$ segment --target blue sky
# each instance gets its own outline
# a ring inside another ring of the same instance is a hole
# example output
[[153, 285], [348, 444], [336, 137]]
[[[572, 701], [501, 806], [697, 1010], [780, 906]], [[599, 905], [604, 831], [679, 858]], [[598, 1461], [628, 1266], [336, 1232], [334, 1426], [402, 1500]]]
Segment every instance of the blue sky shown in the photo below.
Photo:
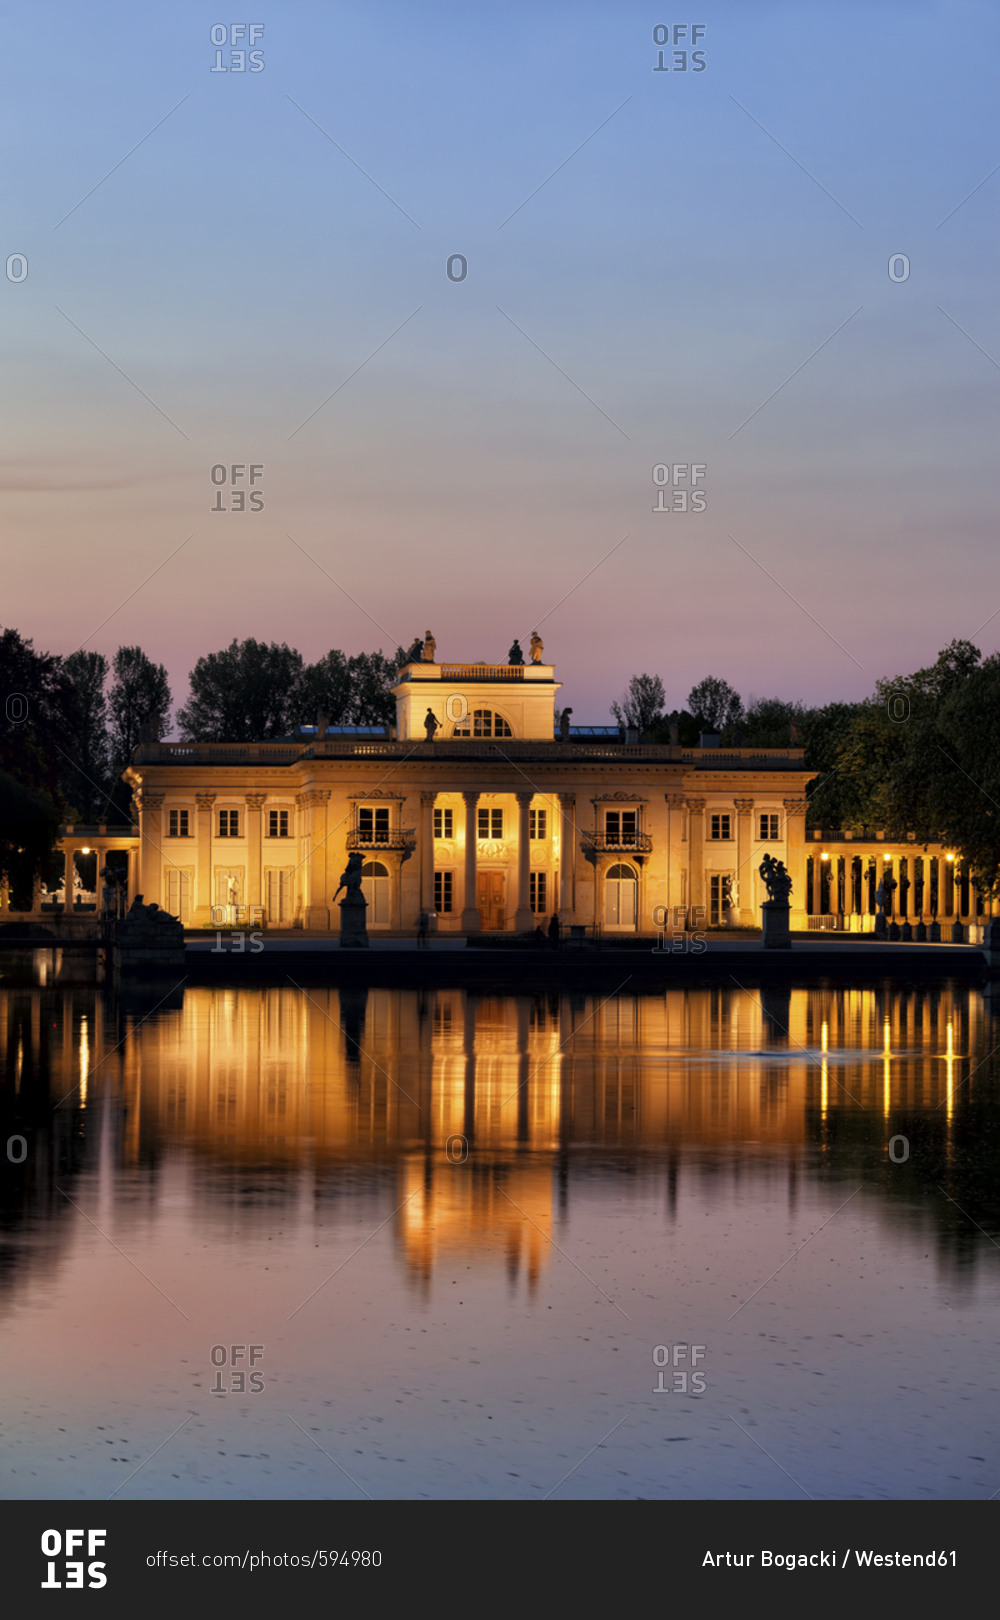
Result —
[[[138, 641], [170, 668], [179, 702], [194, 658], [244, 634], [292, 642], [308, 657], [408, 641], [431, 625], [441, 659], [496, 658], [538, 623], [576, 718], [600, 722], [632, 671], [659, 672], [673, 707], [705, 673], [724, 675], [743, 691], [823, 700], [867, 693], [878, 676], [916, 667], [1000, 609], [994, 477], [1000, 335], [994, 288], [1000, 141], [995, 112], [1000, 13], [986, 5], [709, 5], [687, 17], [704, 26], [705, 71], [657, 73], [653, 30], [677, 19], [645, 6], [279, 6], [241, 17], [187, 5], [143, 8], [46, 5], [3, 15], [4, 253], [27, 255], [28, 277], [0, 283], [6, 366], [0, 484], [7, 548], [4, 619], [53, 651]], [[263, 462], [264, 511], [212, 513], [211, 466]], [[705, 511], [655, 513], [654, 464], [704, 463]], [[215, 74], [211, 27], [262, 23], [263, 72]], [[909, 256], [908, 280], [889, 279], [892, 253]], [[465, 255], [467, 278], [448, 280], [448, 255]], [[1000, 614], [978, 636], [985, 650], [997, 647]]]

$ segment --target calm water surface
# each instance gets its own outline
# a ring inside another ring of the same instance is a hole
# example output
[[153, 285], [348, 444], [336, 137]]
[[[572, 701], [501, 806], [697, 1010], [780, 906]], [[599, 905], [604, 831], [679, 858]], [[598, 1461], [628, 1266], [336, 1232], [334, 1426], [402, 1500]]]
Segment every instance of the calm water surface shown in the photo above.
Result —
[[1000, 1489], [998, 1016], [975, 990], [696, 990], [652, 996], [485, 997], [461, 992], [177, 989], [116, 998], [81, 979], [86, 966], [48, 954], [0, 960], [3, 1139], [0, 1271], [0, 1493], [6, 1497], [596, 1497], [987, 1497]]

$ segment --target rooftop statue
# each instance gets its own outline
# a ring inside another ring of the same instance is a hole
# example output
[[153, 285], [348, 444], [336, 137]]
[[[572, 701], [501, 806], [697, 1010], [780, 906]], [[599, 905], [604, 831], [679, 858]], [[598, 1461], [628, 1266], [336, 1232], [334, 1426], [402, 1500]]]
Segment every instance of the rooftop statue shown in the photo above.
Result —
[[535, 664], [541, 663], [543, 651], [543, 643], [536, 629], [532, 634], [530, 644], [530, 654], [531, 662]]
[[432, 709], [428, 706], [424, 722], [426, 736], [426, 740], [432, 742], [439, 727], [439, 722], [434, 714]]
[[435, 661], [436, 641], [431, 632], [428, 628], [425, 637], [421, 657], [422, 661], [433, 663]]
[[769, 902], [787, 903], [792, 889], [792, 880], [784, 863], [768, 853], [763, 856], [759, 869], [767, 889]]
[[570, 737], [570, 717], [573, 711], [571, 707], [566, 707], [560, 712], [559, 721], [560, 741], [568, 741]]
[[524, 664], [524, 659], [522, 650], [519, 641], [515, 639], [509, 651], [508, 658], [509, 664], [519, 666]]

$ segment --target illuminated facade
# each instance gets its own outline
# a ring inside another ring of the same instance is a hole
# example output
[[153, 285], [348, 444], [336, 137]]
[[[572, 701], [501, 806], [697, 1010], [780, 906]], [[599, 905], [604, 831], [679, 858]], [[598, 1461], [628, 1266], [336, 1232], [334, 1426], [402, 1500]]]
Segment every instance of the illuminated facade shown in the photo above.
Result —
[[758, 925], [764, 894], [757, 869], [765, 850], [786, 862], [794, 880], [792, 926], [805, 927], [805, 789], [811, 778], [800, 749], [751, 750], [642, 745], [620, 739], [615, 728], [576, 728], [557, 734], [555, 667], [543, 664], [440, 664], [422, 657], [399, 672], [396, 726], [363, 734], [324, 726], [303, 727], [297, 737], [253, 745], [161, 742], [140, 747], [126, 775], [135, 792], [140, 824], [131, 887], [194, 927], [236, 922], [325, 932], [339, 925], [333, 896], [350, 852], [362, 852], [370, 932], [412, 934], [421, 910], [433, 915], [438, 933], [527, 932], [558, 914], [562, 924], [620, 934], [645, 933], [688, 919], [690, 926]]

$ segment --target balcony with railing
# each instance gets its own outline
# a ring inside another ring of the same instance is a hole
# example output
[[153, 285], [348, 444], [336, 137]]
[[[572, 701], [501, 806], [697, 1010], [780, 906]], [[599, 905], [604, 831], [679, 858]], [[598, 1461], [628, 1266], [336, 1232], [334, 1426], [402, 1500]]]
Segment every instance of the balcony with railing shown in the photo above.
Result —
[[653, 848], [653, 841], [650, 835], [640, 831], [627, 831], [611, 832], [592, 832], [584, 834], [584, 845], [597, 853], [650, 853]]
[[354, 828], [347, 834], [346, 845], [348, 851], [397, 851], [412, 850], [415, 846], [415, 836], [412, 830], [403, 829], [387, 830], [371, 828]]

